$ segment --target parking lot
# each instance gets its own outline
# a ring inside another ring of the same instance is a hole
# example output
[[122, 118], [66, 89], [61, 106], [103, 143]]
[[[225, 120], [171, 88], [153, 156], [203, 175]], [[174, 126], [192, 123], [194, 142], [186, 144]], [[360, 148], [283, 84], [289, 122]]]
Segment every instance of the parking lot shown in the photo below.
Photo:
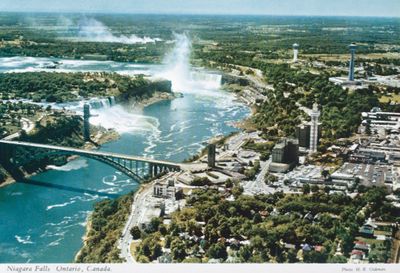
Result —
[[392, 174], [392, 167], [387, 165], [367, 164], [346, 163], [336, 172], [338, 173], [352, 175], [356, 176], [360, 178], [363, 185], [370, 186], [381, 186], [385, 184], [385, 179]]

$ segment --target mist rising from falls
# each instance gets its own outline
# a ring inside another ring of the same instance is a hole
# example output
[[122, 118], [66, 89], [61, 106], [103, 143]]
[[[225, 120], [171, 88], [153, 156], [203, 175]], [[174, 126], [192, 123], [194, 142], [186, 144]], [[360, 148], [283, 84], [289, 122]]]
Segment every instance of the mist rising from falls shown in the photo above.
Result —
[[[190, 58], [192, 46], [190, 39], [187, 34], [175, 34], [175, 46], [171, 52], [165, 56], [164, 60], [165, 68], [160, 72], [158, 71], [154, 76], [169, 79], [172, 83], [172, 90], [176, 92], [180, 92], [188, 94], [194, 94], [206, 103], [212, 102], [217, 108], [227, 110], [235, 105], [233, 96], [220, 91], [222, 75], [201, 69], [192, 67], [190, 63]], [[126, 110], [122, 107], [117, 105], [110, 107], [103, 107], [93, 112], [99, 116], [91, 118], [91, 123], [102, 126], [106, 128], [112, 128], [121, 133], [144, 132], [151, 133], [150, 139], [157, 141], [160, 134], [158, 119], [142, 115], [141, 112], [133, 113]]]
[[219, 89], [221, 85], [221, 75], [208, 72], [197, 69], [198, 70], [193, 69], [190, 64], [190, 59], [192, 44], [190, 39], [187, 34], [175, 34], [175, 46], [171, 52], [167, 54], [164, 60], [166, 67], [165, 71], [162, 72], [160, 76], [169, 80], [172, 82], [172, 87], [173, 91], [185, 93], [190, 93], [194, 90], [198, 91], [201, 90]]
[[189, 82], [190, 70], [190, 62], [189, 64], [191, 49], [191, 43], [189, 37], [185, 34], [175, 34], [175, 46], [171, 52], [165, 56], [164, 62], [166, 65], [166, 70], [162, 73], [162, 77], [166, 78], [172, 82], [172, 89], [175, 91], [179, 91], [181, 92], [188, 88], [187, 87]]
[[77, 22], [63, 16], [58, 21], [58, 26], [65, 32], [60, 34], [65, 34], [68, 36], [65, 38], [70, 38], [82, 41], [94, 42], [109, 43], [137, 44], [155, 43], [163, 40], [159, 38], [152, 38], [147, 36], [141, 37], [134, 34], [128, 35], [119, 34], [115, 34], [103, 23], [93, 18], [82, 18]]

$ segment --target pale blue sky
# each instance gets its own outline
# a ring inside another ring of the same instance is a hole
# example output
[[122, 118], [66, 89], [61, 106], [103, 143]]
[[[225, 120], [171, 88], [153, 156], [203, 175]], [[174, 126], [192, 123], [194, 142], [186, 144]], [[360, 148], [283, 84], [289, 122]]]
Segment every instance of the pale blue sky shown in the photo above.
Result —
[[81, 12], [85, 13], [92, 12], [136, 13], [156, 13], [199, 14], [257, 14], [280, 15], [320, 15], [367, 16], [381, 16], [400, 17], [400, 0], [0, 0], [0, 11], [71, 12]]

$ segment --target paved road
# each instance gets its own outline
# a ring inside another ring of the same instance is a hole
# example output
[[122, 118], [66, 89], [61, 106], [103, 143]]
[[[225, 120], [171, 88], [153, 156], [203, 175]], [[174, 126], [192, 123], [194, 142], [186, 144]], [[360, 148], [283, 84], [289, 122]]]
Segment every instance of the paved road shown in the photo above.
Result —
[[257, 177], [252, 181], [247, 182], [244, 186], [244, 194], [250, 195], [263, 194], [268, 194], [273, 193], [277, 190], [265, 184], [264, 180], [266, 173], [268, 173], [269, 166], [271, 162], [271, 159], [265, 162], [263, 161], [260, 162], [261, 170]]
[[[135, 195], [134, 200], [132, 204], [131, 213], [127, 222], [123, 230], [122, 235], [119, 241], [119, 249], [121, 249], [121, 253], [120, 256], [125, 259], [129, 263], [136, 263], [135, 259], [131, 256], [130, 246], [133, 240], [133, 239], [130, 233], [130, 229], [143, 223], [145, 217], [148, 209], [153, 209], [154, 203], [150, 204], [149, 200], [153, 193], [153, 183], [151, 183], [143, 186]], [[171, 173], [166, 175], [163, 179], [168, 179], [170, 178], [175, 174]]]
[[125, 259], [129, 263], [136, 263], [135, 259], [131, 256], [130, 246], [133, 239], [130, 233], [130, 229], [135, 226], [139, 226], [140, 223], [146, 213], [147, 204], [146, 203], [146, 198], [152, 194], [152, 187], [149, 186], [151, 185], [147, 185], [139, 191], [141, 192], [136, 193], [132, 204], [131, 213], [127, 222], [123, 230], [122, 236], [119, 241], [119, 246], [118, 246], [121, 250], [120, 256]]
[[[30, 120], [26, 118], [21, 118], [21, 122], [22, 128], [20, 128], [26, 132], [26, 133], [30, 133], [35, 127], [35, 123]], [[5, 140], [10, 141], [19, 137], [20, 136], [20, 132], [17, 132], [2, 139]]]

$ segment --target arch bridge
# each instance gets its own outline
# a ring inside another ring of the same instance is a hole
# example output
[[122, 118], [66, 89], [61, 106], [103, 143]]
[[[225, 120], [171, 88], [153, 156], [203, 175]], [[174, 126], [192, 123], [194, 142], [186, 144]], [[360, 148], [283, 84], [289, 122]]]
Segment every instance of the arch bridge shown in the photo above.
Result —
[[181, 169], [181, 164], [165, 161], [151, 159], [147, 158], [114, 153], [81, 149], [43, 144], [15, 141], [0, 140], [0, 164], [11, 166], [15, 169], [18, 169], [35, 160], [48, 158], [51, 156], [56, 156], [60, 155], [71, 156], [76, 155], [96, 160], [104, 163], [127, 175], [129, 177], [139, 182], [144, 182], [146, 179], [153, 178], [162, 173], [182, 170]]

